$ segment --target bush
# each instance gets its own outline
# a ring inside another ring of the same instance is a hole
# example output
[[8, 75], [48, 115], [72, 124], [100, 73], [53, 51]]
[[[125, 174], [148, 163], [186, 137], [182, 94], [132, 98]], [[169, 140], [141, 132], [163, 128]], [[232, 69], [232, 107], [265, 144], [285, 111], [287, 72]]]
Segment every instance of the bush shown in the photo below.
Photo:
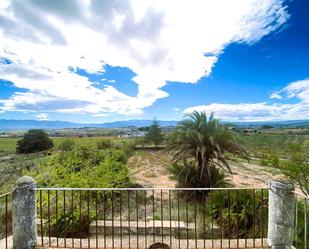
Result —
[[66, 139], [59, 145], [58, 149], [64, 151], [72, 151], [74, 147], [75, 143], [72, 139]]
[[253, 191], [237, 191], [233, 190], [228, 192], [214, 191], [208, 196], [209, 203], [208, 207], [208, 211], [212, 216], [212, 217], [223, 229], [223, 236], [228, 236], [229, 234], [231, 238], [236, 238], [238, 233], [239, 238], [252, 237], [255, 235], [255, 237], [259, 236], [263, 233], [264, 237], [266, 236], [268, 211], [268, 203], [267, 194], [263, 192], [263, 199], [261, 192], [255, 192], [253, 196]]
[[289, 143], [286, 152], [287, 159], [283, 160], [279, 160], [278, 156], [274, 157], [272, 161], [272, 166], [280, 170], [282, 174], [286, 176], [299, 187], [304, 194], [308, 196], [309, 194], [309, 153], [308, 155], [309, 147], [309, 139], [302, 144], [296, 143]]
[[[62, 151], [47, 158], [34, 169], [24, 173], [31, 176], [36, 180], [39, 187], [58, 187], [81, 188], [108, 188], [133, 187], [133, 182], [129, 174], [129, 170], [127, 164], [127, 155], [124, 151], [114, 148], [107, 150], [99, 150], [94, 146], [81, 146], [69, 151]], [[65, 217], [60, 215], [55, 219], [55, 202], [50, 202], [51, 218], [50, 222], [51, 228], [51, 236], [59, 236], [64, 234], [64, 227], [68, 236], [76, 237], [83, 236], [87, 236], [89, 224], [96, 216], [93, 207], [88, 217], [82, 214], [87, 214], [87, 209], [86, 205], [78, 206], [80, 199], [88, 202], [86, 192], [80, 197], [81, 192], [69, 192], [66, 201], [67, 210]], [[60, 191], [57, 206], [58, 204], [58, 214], [64, 214], [64, 199], [60, 197]], [[96, 201], [96, 191], [90, 191], [89, 202], [92, 207]], [[48, 202], [48, 193], [43, 191], [42, 196], [42, 201], [44, 207]], [[106, 193], [104, 202], [107, 206], [110, 199], [110, 193]], [[45, 208], [43, 215], [44, 220], [48, 215]], [[43, 233], [49, 230], [43, 227]], [[79, 232], [79, 225], [81, 225], [81, 235]], [[103, 198], [99, 193], [97, 198]]]
[[31, 129], [26, 132], [21, 140], [17, 141], [17, 145], [16, 150], [17, 153], [31, 153], [43, 151], [50, 149], [54, 146], [54, 145], [53, 141], [49, 138], [48, 134], [43, 130], [39, 129]]
[[[173, 177], [178, 183], [178, 187], [208, 188], [209, 186], [205, 182], [201, 180], [201, 175], [200, 170], [196, 162], [190, 162], [188, 163], [184, 162], [182, 163], [175, 163], [170, 167], [170, 171], [173, 176]], [[211, 182], [211, 186], [209, 187], [224, 187], [228, 186], [228, 183], [225, 178], [225, 174], [219, 169], [215, 167], [210, 167]]]
[[113, 144], [111, 140], [109, 139], [103, 139], [97, 142], [97, 147], [99, 150], [110, 149], [113, 147]]

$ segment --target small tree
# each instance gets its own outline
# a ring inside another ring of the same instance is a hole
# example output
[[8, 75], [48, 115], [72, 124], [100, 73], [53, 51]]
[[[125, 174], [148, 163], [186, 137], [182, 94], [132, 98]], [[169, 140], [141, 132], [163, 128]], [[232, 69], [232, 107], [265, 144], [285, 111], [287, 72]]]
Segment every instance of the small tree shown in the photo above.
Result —
[[31, 129], [26, 132], [21, 140], [17, 141], [17, 145], [16, 150], [17, 153], [32, 153], [46, 150], [51, 149], [54, 145], [53, 141], [49, 138], [48, 134], [43, 130], [39, 129]]
[[164, 135], [162, 130], [158, 121], [154, 120], [152, 124], [150, 126], [145, 136], [145, 141], [148, 143], [154, 144], [156, 147], [161, 144], [164, 140]]
[[298, 186], [305, 195], [309, 196], [309, 139], [302, 144], [290, 143], [286, 152], [287, 159], [283, 160], [279, 160], [278, 156], [274, 155], [271, 163], [273, 167], [277, 168], [286, 176], [292, 181], [298, 185]]

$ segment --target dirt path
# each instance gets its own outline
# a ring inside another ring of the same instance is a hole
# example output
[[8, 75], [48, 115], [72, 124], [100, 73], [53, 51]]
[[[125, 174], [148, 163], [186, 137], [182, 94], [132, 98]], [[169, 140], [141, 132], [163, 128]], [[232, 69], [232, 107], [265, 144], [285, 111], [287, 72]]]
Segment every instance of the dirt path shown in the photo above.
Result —
[[[170, 174], [168, 168], [171, 164], [171, 160], [165, 151], [138, 151], [134, 156], [130, 158], [129, 163], [130, 170], [132, 175], [137, 182], [137, 183], [142, 185], [146, 187], [175, 187], [176, 182], [170, 178]], [[248, 162], [241, 162], [237, 163], [233, 162], [232, 161], [231, 166], [233, 173], [226, 178], [229, 179], [231, 183], [237, 187], [267, 187], [268, 180], [273, 176], [270, 170], [263, 166]]]

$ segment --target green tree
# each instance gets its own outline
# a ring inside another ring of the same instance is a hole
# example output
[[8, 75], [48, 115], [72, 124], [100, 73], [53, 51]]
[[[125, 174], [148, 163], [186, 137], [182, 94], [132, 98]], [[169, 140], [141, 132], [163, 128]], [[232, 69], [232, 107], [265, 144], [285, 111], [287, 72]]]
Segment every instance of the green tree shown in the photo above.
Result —
[[289, 143], [288, 148], [286, 152], [286, 158], [283, 160], [279, 160], [278, 156], [273, 156], [272, 161], [272, 166], [278, 169], [293, 182], [296, 183], [305, 195], [309, 196], [309, 139], [302, 144], [298, 143]]
[[200, 186], [203, 186], [212, 187], [212, 175], [211, 177], [212, 167], [220, 167], [226, 172], [231, 172], [231, 171], [226, 153], [230, 153], [239, 156], [248, 157], [246, 152], [240, 144], [234, 133], [228, 130], [216, 119], [214, 117], [213, 112], [208, 118], [205, 112], [194, 112], [188, 115], [189, 118], [179, 123], [174, 131], [170, 135], [167, 143], [167, 147], [171, 154], [175, 163], [180, 163], [188, 165], [192, 165], [192, 161], [197, 163], [198, 170], [200, 178]]
[[150, 125], [148, 130], [145, 136], [145, 141], [148, 143], [154, 144], [156, 147], [161, 144], [164, 140], [164, 135], [161, 127], [160, 126], [159, 122], [156, 120], [155, 119], [151, 125]]
[[26, 132], [21, 140], [17, 141], [17, 145], [16, 150], [17, 153], [31, 153], [43, 151], [50, 149], [54, 146], [53, 142], [45, 131], [41, 129], [31, 129]]

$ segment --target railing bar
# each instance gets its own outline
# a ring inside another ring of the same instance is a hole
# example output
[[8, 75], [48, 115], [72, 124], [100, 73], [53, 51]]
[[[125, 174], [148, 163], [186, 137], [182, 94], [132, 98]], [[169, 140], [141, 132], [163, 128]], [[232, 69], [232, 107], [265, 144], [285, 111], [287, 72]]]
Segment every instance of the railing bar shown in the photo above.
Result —
[[63, 209], [65, 210], [63, 210], [64, 228], [64, 247], [66, 247], [66, 195], [65, 197], [66, 190], [64, 190], [63, 193], [63, 203], [64, 201], [63, 205]]
[[202, 192], [202, 211], [203, 227], [203, 248], [205, 249], [206, 246], [205, 241], [206, 243], [205, 238], [206, 229], [205, 214], [205, 195], [203, 191]]
[[304, 202], [305, 202], [304, 209], [304, 248], [307, 249], [307, 199], [305, 199]]
[[120, 248], [122, 249], [123, 243], [123, 236], [122, 231], [123, 227], [122, 224], [123, 226], [122, 221], [122, 192], [119, 192], [120, 204]]
[[103, 230], [104, 244], [104, 248], [106, 248], [106, 206], [107, 198], [106, 191], [103, 191], [103, 220], [104, 218], [103, 225], [104, 229]]
[[171, 192], [169, 189], [168, 193], [169, 197], [169, 212], [170, 228], [169, 230], [170, 234], [170, 248], [172, 248], [172, 221], [171, 223], [172, 219], [172, 215], [171, 213], [172, 207], [171, 196]]
[[[45, 190], [43, 191], [50, 190], [81, 190], [100, 191], [130, 191], [137, 191], [150, 190], [148, 191], [155, 190], [165, 190], [165, 191], [169, 190], [173, 190], [178, 191], [176, 190], [183, 191], [200, 191], [225, 190], [254, 190], [269, 189], [265, 187], [245, 188], [236, 187], [232, 188], [151, 188], [147, 187], [145, 188], [35, 188], [35, 190]], [[308, 199], [309, 197], [308, 197], [303, 196]]]
[[[55, 199], [56, 204], [55, 202], [56, 214], [56, 223], [58, 223], [58, 191], [56, 189], [55, 193], [55, 195], [56, 201]], [[57, 228], [57, 230], [56, 234], [57, 232], [56, 243], [57, 247], [59, 246], [59, 242], [58, 238], [59, 236], [59, 232]]]
[[144, 199], [145, 197], [144, 201], [144, 205], [145, 211], [144, 210], [145, 222], [144, 226], [145, 228], [145, 248], [147, 248], [147, 192], [145, 189], [144, 194]]
[[[72, 213], [71, 215], [72, 221], [71, 221], [73, 225], [74, 221], [74, 193], [72, 189], [71, 194], [71, 213]], [[72, 224], [71, 228], [72, 236], [71, 234], [72, 238], [72, 248], [74, 248], [74, 232], [73, 228], [74, 228]]]
[[[244, 221], [244, 222], [245, 230], [244, 228], [245, 232], [245, 248], [247, 248], [247, 214], [246, 203], [247, 203], [245, 200], [244, 211], [244, 218], [245, 216]], [[247, 196], [247, 192], [248, 191], [244, 190], [244, 197], [246, 201]]]
[[180, 242], [180, 202], [179, 204], [180, 194], [178, 189], [177, 194], [177, 211], [178, 215], [177, 213], [178, 217], [178, 248], [180, 249], [181, 245]]
[[155, 239], [156, 237], [155, 232], [156, 234], [155, 229], [155, 202], [154, 197], [155, 199], [155, 193], [153, 189], [152, 192], [152, 201], [153, 217], [153, 243], [155, 243]]
[[137, 249], [139, 249], [139, 223], [138, 225], [139, 221], [138, 223], [139, 219], [139, 211], [138, 213], [139, 205], [138, 207], [139, 202], [138, 191], [135, 191], [136, 199], [136, 216], [137, 232]]
[[227, 190], [228, 198], [228, 248], [230, 249], [231, 247], [231, 243], [230, 245], [231, 241], [231, 221], [230, 206], [230, 192], [231, 191]]
[[239, 214], [238, 199], [238, 190], [236, 190], [236, 209], [237, 223], [236, 227], [237, 231], [236, 233], [237, 235], [237, 248], [239, 248]]
[[[87, 214], [88, 222], [90, 222], [90, 191], [87, 191]], [[90, 235], [89, 237], [90, 233], [88, 236], [88, 249], [90, 248]]]
[[130, 206], [130, 190], [127, 191], [128, 199], [128, 231], [129, 245], [129, 249], [131, 248], [131, 239], [130, 224], [131, 220], [130, 219], [130, 211], [131, 213]]
[[51, 229], [50, 222], [50, 190], [47, 191], [48, 195], [48, 232], [49, 236], [48, 234], [49, 240], [49, 246], [51, 246], [51, 237], [50, 233]]
[[160, 192], [160, 200], [161, 198], [160, 202], [160, 206], [161, 210], [160, 209], [161, 213], [161, 242], [163, 243], [164, 238], [163, 235], [164, 237], [163, 232], [163, 205], [162, 198], [163, 200], [162, 195], [162, 189]]
[[253, 212], [253, 248], [255, 248], [256, 227], [256, 214], [255, 199], [255, 191], [253, 188], [252, 192], [253, 196], [253, 209], [254, 207]]
[[292, 193], [293, 193], [297, 196], [301, 197], [305, 199], [309, 199], [309, 196], [307, 196], [302, 193], [296, 192], [297, 191], [292, 191]]
[[186, 227], [186, 233], [187, 245], [187, 249], [189, 249], [189, 230], [188, 223], [189, 225], [188, 216], [188, 200], [185, 200], [186, 212], [186, 224], [187, 222]]
[[223, 199], [221, 190], [219, 191], [220, 195], [220, 248], [222, 248], [223, 238]]
[[[209, 197], [211, 208], [211, 238], [212, 248], [214, 248], [214, 211], [212, 206], [213, 204], [213, 198], [211, 194], [211, 192], [209, 192]], [[205, 203], [204, 204], [205, 206]], [[204, 243], [205, 245], [205, 242]]]
[[5, 248], [7, 249], [8, 247], [8, 195], [5, 195]]
[[0, 198], [4, 197], [10, 194], [12, 194], [12, 190], [11, 192], [3, 193], [5, 194], [0, 194]]
[[98, 248], [98, 191], [95, 192], [96, 197], [95, 204], [95, 208], [96, 224], [96, 239], [95, 237], [96, 243], [96, 248]]
[[80, 248], [82, 248], [82, 238], [81, 233], [82, 217], [82, 191], [79, 191], [79, 230], [80, 244]]
[[42, 191], [40, 191], [40, 218], [41, 234], [41, 245], [44, 246], [43, 237], [43, 220], [42, 215], [43, 217], [42, 210]]
[[114, 226], [114, 214], [115, 216], [114, 209], [114, 197], [115, 199], [114, 195], [114, 191], [112, 190], [111, 202], [112, 214], [112, 248], [114, 249], [115, 247], [114, 243], [115, 244]]
[[261, 246], [264, 247], [264, 197], [263, 188], [261, 191]]
[[298, 224], [297, 226], [298, 222], [298, 203], [296, 199], [295, 204], [295, 229], [294, 227], [295, 235], [295, 247], [297, 248], [298, 233], [297, 229], [298, 231]]
[[197, 214], [197, 202], [196, 195], [196, 191], [194, 191], [194, 215], [195, 229], [194, 234], [195, 232], [195, 249], [197, 249], [197, 216], [196, 218]]

